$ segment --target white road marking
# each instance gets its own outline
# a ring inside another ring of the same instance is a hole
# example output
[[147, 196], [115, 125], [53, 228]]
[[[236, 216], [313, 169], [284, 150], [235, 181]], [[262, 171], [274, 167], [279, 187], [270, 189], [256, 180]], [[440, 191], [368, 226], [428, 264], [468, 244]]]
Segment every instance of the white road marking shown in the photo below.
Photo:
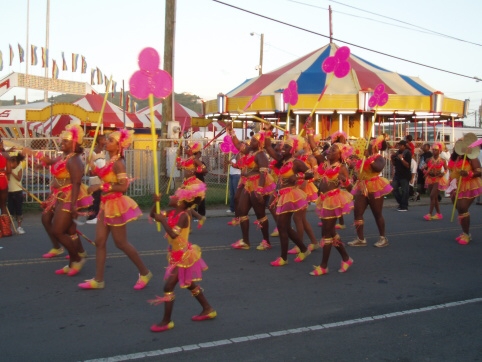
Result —
[[215, 341], [169, 348], [145, 352], [133, 353], [135, 354], [122, 355], [85, 361], [83, 362], [112, 362], [127, 361], [144, 358], [177, 353], [186, 351], [190, 351], [205, 348], [211, 348], [236, 343], [240, 343], [292, 334], [308, 332], [316, 330], [326, 329], [355, 324], [370, 322], [375, 320], [391, 318], [406, 315], [431, 311], [446, 308], [456, 307], [467, 304], [482, 302], [482, 298], [474, 298], [474, 299], [452, 302], [431, 306], [420, 308], [361, 318], [326, 324], [271, 332], [253, 335], [249, 336], [237, 337]]

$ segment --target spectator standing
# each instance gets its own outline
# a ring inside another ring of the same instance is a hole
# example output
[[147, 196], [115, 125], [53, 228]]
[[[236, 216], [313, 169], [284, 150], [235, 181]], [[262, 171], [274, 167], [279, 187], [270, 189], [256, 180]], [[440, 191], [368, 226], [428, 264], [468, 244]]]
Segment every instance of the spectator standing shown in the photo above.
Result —
[[431, 146], [427, 143], [425, 143], [422, 147], [422, 153], [420, 156], [418, 165], [417, 178], [418, 191], [421, 195], [426, 193], [425, 182], [425, 176], [423, 172], [424, 169], [425, 170], [429, 157], [430, 159], [433, 155], [430, 150]]
[[231, 163], [229, 167], [229, 209], [227, 212], [232, 213], [234, 213], [236, 208], [235, 201], [235, 195], [239, 182], [241, 174], [241, 172], [237, 164], [236, 156], [231, 159]]
[[[104, 134], [99, 134], [96, 141], [96, 144], [93, 151], [92, 158], [94, 165], [99, 169], [105, 166], [106, 162], [106, 157], [104, 149], [106, 142], [106, 138]], [[101, 199], [101, 195], [102, 191], [99, 189], [92, 193], [93, 200], [93, 204], [89, 209], [89, 216], [86, 223], [91, 224], [97, 224], [97, 216], [99, 212]], [[95, 185], [101, 184], [101, 180], [98, 176], [94, 176], [91, 172], [92, 175], [89, 180], [90, 182], [90, 186]]]
[[410, 164], [411, 166], [411, 153], [405, 140], [402, 140], [398, 142], [399, 151], [391, 156], [391, 161], [395, 169], [395, 170], [392, 182], [393, 192], [395, 198], [399, 205], [398, 211], [404, 212], [408, 211], [409, 185], [411, 177]]
[[25, 232], [21, 225], [23, 220], [23, 191], [21, 186], [23, 175], [23, 168], [22, 161], [26, 158], [22, 154], [18, 154], [9, 158], [11, 168], [11, 172], [8, 177], [9, 177], [8, 186], [8, 209], [12, 218], [15, 218], [17, 222], [17, 234], [24, 234]]
[[411, 160], [411, 164], [410, 168], [411, 172], [411, 178], [409, 184], [409, 196], [411, 201], [419, 201], [420, 199], [419, 193], [417, 192], [416, 185], [417, 180], [418, 166], [416, 161], [413, 157]]

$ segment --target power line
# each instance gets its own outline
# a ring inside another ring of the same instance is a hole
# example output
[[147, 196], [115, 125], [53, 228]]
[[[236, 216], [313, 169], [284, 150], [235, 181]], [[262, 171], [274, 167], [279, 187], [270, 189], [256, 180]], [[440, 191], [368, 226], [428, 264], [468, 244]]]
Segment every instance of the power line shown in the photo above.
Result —
[[[432, 31], [423, 31], [410, 27], [402, 26], [387, 22], [385, 22], [371, 18], [361, 16], [335, 10], [331, 10], [335, 13], [353, 17], [355, 18], [368, 20], [371, 21], [382, 24], [388, 25], [390, 26], [399, 28], [413, 31], [426, 34], [435, 35]], [[319, 9], [326, 10], [328, 11], [329, 9], [323, 7], [305, 3], [300, 1], [291, 0], [287, 0], [287, 1], [295, 3], [306, 6], [313, 7]]]
[[[341, 42], [348, 45], [352, 46], [375, 53], [399, 60], [431, 69], [436, 70], [443, 72], [478, 81], [482, 81], [482, 79], [475, 76], [470, 76], [436, 67], [403, 58], [392, 55], [379, 51], [339, 39], [331, 37], [331, 39]], [[223, 2], [218, 0], [213, 0], [213, 1], [226, 6], [248, 13], [274, 22], [294, 28], [311, 34], [316, 35], [330, 39], [330, 37], [326, 35], [319, 33], [291, 24], [263, 15], [229, 4]]]
[[355, 9], [356, 10], [364, 12], [384, 18], [388, 19], [404, 24], [414, 27], [442, 36], [463, 42], [471, 44], [478, 46], [482, 46], [482, 44], [477, 43], [469, 41], [442, 33], [416, 25], [397, 19], [378, 14], [373, 12], [362, 9], [349, 5], [340, 2], [335, 0], [328, 0], [330, 1], [338, 4], [344, 6]]

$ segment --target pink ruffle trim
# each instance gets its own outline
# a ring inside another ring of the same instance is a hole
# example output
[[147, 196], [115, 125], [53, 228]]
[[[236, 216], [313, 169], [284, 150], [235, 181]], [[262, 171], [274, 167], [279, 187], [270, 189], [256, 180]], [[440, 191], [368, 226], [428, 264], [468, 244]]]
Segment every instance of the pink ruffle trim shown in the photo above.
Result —
[[208, 269], [207, 265], [201, 257], [191, 266], [187, 268], [180, 267], [174, 264], [167, 267], [166, 272], [163, 279], [167, 280], [172, 274], [173, 271], [177, 266], [178, 270], [178, 276], [179, 284], [181, 288], [186, 288], [190, 286], [193, 282], [202, 281], [202, 272]]

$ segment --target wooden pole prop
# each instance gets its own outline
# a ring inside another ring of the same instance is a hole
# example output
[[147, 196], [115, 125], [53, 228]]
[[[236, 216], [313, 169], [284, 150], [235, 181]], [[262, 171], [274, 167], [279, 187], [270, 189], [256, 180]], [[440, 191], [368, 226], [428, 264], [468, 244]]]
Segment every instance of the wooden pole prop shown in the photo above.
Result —
[[[160, 58], [158, 52], [152, 48], [144, 48], [140, 53], [138, 59], [139, 70], [134, 73], [129, 80], [130, 92], [133, 96], [139, 99], [149, 99], [150, 114], [151, 122], [152, 151], [153, 153], [154, 174], [155, 192], [156, 196], [160, 196], [159, 189], [159, 172], [157, 158], [157, 137], [155, 127], [154, 104], [154, 97], [165, 99], [172, 91], [172, 79], [170, 75], [163, 70], [159, 69], [160, 63]], [[156, 213], [160, 213], [160, 202], [156, 200]], [[160, 233], [161, 228], [161, 224], [157, 222], [157, 229]]]
[[98, 135], [100, 126], [102, 122], [103, 115], [107, 101], [107, 100], [111, 86], [112, 79], [112, 75], [111, 75], [105, 95], [103, 101], [101, 109], [97, 123], [94, 135], [92, 146], [90, 149], [85, 168], [84, 174], [87, 175], [89, 167], [90, 167], [90, 162]]

